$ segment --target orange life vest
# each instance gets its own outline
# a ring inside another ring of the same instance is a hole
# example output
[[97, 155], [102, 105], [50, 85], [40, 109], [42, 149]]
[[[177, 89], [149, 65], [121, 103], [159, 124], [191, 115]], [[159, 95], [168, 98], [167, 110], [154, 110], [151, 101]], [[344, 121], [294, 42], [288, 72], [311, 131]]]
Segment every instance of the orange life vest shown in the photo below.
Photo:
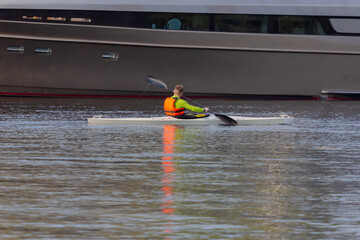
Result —
[[164, 106], [165, 114], [169, 116], [179, 116], [185, 114], [185, 108], [175, 108], [175, 101], [179, 98], [172, 98], [168, 97], [164, 102]]

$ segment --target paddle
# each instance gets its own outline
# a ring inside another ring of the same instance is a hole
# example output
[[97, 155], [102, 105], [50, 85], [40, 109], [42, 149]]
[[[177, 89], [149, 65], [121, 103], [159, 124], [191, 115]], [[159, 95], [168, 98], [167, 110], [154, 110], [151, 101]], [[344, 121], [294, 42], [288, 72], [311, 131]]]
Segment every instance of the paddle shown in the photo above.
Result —
[[[159, 80], [152, 76], [148, 76], [146, 82], [147, 80], [147, 83], [156, 87], [168, 90], [171, 92], [172, 92], [163, 81]], [[228, 116], [221, 114], [211, 112], [209, 112], [213, 114], [219, 119], [228, 125], [232, 125], [233, 126], [238, 125], [237, 121]], [[198, 106], [199, 107], [203, 108], [201, 105], [191, 100], [184, 96], [181, 96], [185, 99]]]

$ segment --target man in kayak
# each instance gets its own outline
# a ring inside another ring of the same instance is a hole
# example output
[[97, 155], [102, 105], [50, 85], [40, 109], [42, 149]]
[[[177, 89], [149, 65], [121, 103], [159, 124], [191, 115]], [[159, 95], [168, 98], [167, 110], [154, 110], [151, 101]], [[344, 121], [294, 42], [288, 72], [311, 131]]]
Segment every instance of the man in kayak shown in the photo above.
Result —
[[[174, 95], [171, 97], [166, 98], [164, 105], [165, 114], [176, 118], [185, 119], [191, 119], [207, 117], [210, 115], [202, 112], [208, 112], [209, 108], [206, 107], [204, 108], [193, 106], [191, 105], [181, 98], [183, 94], [184, 86], [182, 85], [176, 85], [173, 91]], [[185, 113], [185, 109], [189, 110], [193, 112], [204, 113], [202, 114], [193, 114]]]

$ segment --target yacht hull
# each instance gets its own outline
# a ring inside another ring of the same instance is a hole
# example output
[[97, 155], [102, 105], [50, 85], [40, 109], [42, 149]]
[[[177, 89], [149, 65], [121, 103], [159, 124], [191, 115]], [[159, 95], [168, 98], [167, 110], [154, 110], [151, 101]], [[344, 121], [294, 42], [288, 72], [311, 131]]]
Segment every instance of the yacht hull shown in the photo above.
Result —
[[[186, 91], [188, 96], [287, 99], [319, 99], [322, 89], [360, 89], [360, 72], [357, 65], [360, 58], [360, 44], [357, 37], [284, 35], [268, 34], [219, 33], [141, 29], [110, 27], [37, 23], [24, 23], [9, 21], [0, 21], [0, 50], [2, 54], [0, 62], [0, 95], [59, 97], [133, 97], [141, 95], [145, 97], [167, 96], [167, 92], [150, 88], [144, 94], [146, 75], [153, 75], [165, 81], [169, 87], [180, 83], [186, 86]], [[8, 47], [23, 47], [23, 53], [7, 52]], [[38, 49], [51, 49], [51, 54], [38, 54], [34, 52]], [[105, 54], [114, 54], [115, 59], [107, 59]]]

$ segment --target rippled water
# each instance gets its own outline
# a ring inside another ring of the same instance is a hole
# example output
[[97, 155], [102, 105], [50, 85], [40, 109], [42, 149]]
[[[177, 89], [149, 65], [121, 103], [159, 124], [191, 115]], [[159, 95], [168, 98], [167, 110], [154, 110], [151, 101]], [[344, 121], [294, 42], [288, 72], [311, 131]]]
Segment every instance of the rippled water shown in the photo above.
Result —
[[284, 112], [296, 118], [293, 124], [280, 126], [198, 126], [183, 127], [169, 126], [100, 126], [87, 124], [86, 118], [101, 114], [108, 117], [141, 116], [162, 115], [161, 100], [120, 100], [15, 98], [0, 98], [0, 210], [0, 239], [272, 239], [360, 239], [360, 135], [359, 130], [360, 102], [290, 101], [228, 101], [200, 100], [199, 102], [220, 113], [250, 116], [272, 116]]

